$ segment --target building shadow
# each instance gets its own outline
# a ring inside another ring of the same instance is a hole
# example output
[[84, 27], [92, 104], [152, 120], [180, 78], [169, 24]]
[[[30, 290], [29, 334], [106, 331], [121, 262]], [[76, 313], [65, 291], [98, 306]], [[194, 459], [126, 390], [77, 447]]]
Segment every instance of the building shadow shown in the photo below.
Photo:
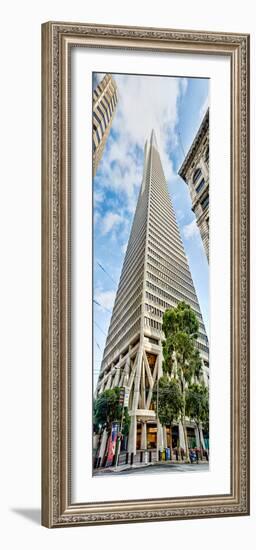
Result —
[[38, 524], [36, 525], [41, 525], [41, 510], [38, 508], [12, 508], [11, 510], [12, 512], [24, 517], [32, 522]]

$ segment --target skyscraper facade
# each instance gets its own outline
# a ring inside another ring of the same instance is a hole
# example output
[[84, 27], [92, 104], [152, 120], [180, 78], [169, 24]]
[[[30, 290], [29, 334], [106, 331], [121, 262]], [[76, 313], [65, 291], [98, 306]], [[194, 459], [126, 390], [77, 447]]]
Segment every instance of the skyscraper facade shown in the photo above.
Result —
[[[188, 303], [196, 314], [199, 321], [199, 336], [197, 342], [202, 361], [204, 379], [207, 385], [209, 376], [209, 356], [208, 341], [199, 305], [169, 194], [157, 145], [154, 130], [149, 141], [145, 144], [143, 177], [113, 310], [107, 337], [96, 393], [98, 395], [104, 390], [118, 386], [125, 386], [129, 393], [129, 403], [128, 407], [131, 420], [128, 443], [128, 452], [133, 453], [140, 449], [160, 449], [171, 445], [176, 447], [178, 439], [181, 447], [185, 447], [184, 436], [181, 423], [171, 429], [160, 425], [152, 400], [152, 395], [158, 379], [162, 376], [162, 343], [164, 336], [162, 329], [162, 319], [165, 310], [181, 301]], [[188, 423], [188, 437], [196, 437], [194, 425]]]
[[109, 134], [116, 108], [117, 102], [117, 87], [112, 75], [106, 74], [99, 84], [97, 86], [93, 92], [93, 104], [92, 115], [93, 129], [92, 133], [93, 153], [93, 175], [95, 175], [97, 170], [98, 165], [102, 157], [107, 138]]
[[209, 108], [205, 115], [198, 131], [178, 173], [188, 185], [192, 202], [192, 209], [195, 214], [197, 224], [199, 228], [204, 247], [209, 262]]

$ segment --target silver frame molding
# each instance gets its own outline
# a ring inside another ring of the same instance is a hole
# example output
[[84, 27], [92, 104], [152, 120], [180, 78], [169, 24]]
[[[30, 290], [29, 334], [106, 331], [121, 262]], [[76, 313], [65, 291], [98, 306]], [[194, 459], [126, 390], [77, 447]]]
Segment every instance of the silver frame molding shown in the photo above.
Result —
[[[137, 522], [242, 515], [249, 515], [249, 34], [223, 33], [102, 25], [50, 22], [42, 25], [42, 524], [47, 527]], [[70, 159], [70, 49], [77, 46], [129, 50], [154, 51], [157, 56], [161, 52], [176, 52], [225, 55], [230, 57], [231, 71], [231, 302], [231, 488], [230, 494], [177, 498], [71, 504], [71, 412], [70, 389], [71, 365], [71, 276], [71, 217], [70, 198], [71, 194]]]

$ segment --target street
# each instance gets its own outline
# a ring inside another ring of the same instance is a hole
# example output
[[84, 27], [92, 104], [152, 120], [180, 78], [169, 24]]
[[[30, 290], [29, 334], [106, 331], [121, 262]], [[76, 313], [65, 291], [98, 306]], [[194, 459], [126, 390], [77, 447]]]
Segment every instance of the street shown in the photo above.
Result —
[[118, 467], [117, 469], [111, 468], [100, 469], [94, 471], [94, 476], [111, 475], [129, 475], [160, 474], [164, 472], [172, 473], [199, 472], [207, 472], [209, 469], [209, 464], [206, 462], [197, 464], [173, 463], [160, 463], [145, 465], [136, 465], [128, 467]]

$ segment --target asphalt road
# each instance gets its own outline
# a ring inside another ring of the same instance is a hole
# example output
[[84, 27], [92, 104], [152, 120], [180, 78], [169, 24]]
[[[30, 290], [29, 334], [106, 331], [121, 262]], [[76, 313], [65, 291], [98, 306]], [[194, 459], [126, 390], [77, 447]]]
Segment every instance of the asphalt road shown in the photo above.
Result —
[[100, 470], [94, 472], [94, 475], [98, 476], [103, 475], [131, 475], [160, 474], [163, 472], [177, 473], [178, 472], [205, 472], [209, 470], [209, 464], [205, 462], [204, 463], [194, 464], [158, 464], [146, 466], [136, 467], [132, 467], [128, 469], [114, 471], [111, 467], [111, 469], [108, 468]]

